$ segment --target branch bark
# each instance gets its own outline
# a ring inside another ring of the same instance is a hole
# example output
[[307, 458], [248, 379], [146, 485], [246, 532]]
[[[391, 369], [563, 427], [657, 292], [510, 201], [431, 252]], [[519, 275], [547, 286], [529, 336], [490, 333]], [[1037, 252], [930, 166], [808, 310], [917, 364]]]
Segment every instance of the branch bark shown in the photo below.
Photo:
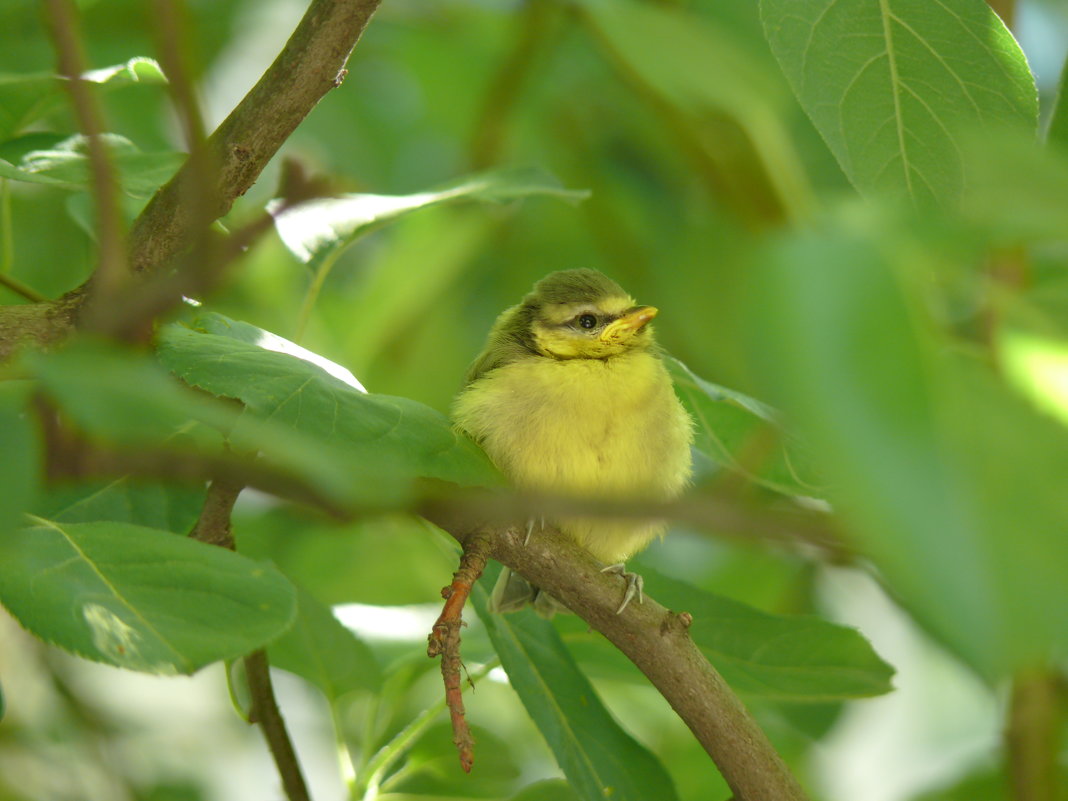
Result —
[[[687, 613], [668, 610], [646, 596], [644, 604], [631, 603], [622, 614], [617, 614], [621, 589], [619, 581], [600, 572], [601, 566], [583, 549], [555, 531], [547, 530], [524, 544], [524, 536], [516, 529], [498, 528], [490, 532], [490, 556], [520, 574], [562, 602], [622, 651], [643, 673], [672, 706], [712, 758], [739, 801], [803, 801], [807, 797], [754, 719], [689, 637], [687, 630], [693, 619]], [[463, 543], [482, 529], [449, 516], [431, 514], [430, 519]]]
[[187, 163], [152, 199], [135, 223], [131, 236], [130, 261], [135, 272], [151, 272], [166, 264], [195, 237], [197, 224], [205, 215], [213, 221], [227, 213], [235, 200], [249, 189], [273, 155], [329, 89], [338, 87], [345, 76], [344, 64], [381, 0], [315, 0], [272, 65], [207, 141], [207, 150], [214, 169], [214, 181], [207, 187], [206, 198], [197, 192], [197, 164]]

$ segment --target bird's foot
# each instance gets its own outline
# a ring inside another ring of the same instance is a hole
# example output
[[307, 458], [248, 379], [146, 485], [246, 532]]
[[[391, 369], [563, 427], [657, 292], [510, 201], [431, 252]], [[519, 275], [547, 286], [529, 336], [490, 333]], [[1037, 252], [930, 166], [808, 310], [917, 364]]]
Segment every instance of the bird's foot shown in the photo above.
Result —
[[[526, 535], [524, 542], [524, 546], [528, 544], [534, 530], [536, 521], [533, 517], [527, 521]], [[539, 531], [544, 531], [545, 525], [545, 519], [543, 516], [538, 519], [539, 525]]]
[[644, 582], [642, 578], [639, 574], [626, 571], [624, 563], [618, 563], [606, 567], [601, 570], [602, 573], [613, 573], [622, 577], [626, 581], [626, 586], [623, 600], [615, 614], [621, 614], [636, 595], [639, 603], [643, 603], [643, 588]]

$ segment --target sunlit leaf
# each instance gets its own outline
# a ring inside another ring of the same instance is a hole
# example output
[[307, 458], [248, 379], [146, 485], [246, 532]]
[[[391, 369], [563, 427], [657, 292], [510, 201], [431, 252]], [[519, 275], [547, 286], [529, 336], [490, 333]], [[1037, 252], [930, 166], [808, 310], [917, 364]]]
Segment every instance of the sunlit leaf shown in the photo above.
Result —
[[1007, 377], [1039, 407], [1068, 425], [1068, 342], [1042, 336], [1019, 329], [1006, 327], [998, 333], [998, 346]]
[[984, 0], [946, 0], [934, 3], [917, 3], [904, 0], [761, 0], [761, 12], [768, 40], [799, 100], [858, 190], [921, 201], [955, 199], [967, 182], [967, 166], [956, 137], [969, 129], [1016, 125], [1034, 131], [1037, 121], [1037, 92], [1024, 55], [1003, 23]]
[[641, 572], [650, 595], [669, 608], [691, 612], [694, 620], [689, 633], [711, 662], [736, 691], [786, 700], [811, 702], [872, 696], [890, 692], [893, 668], [881, 659], [858, 631], [817, 618], [775, 615], [718, 595], [706, 592], [643, 567]]
[[[0, 142], [59, 107], [65, 99], [66, 91], [61, 78], [49, 73], [32, 73], [28, 74], [0, 74]], [[122, 64], [92, 70], [83, 74], [83, 79], [91, 83], [108, 86], [118, 86], [136, 83], [165, 83], [165, 79], [157, 62], [150, 58], [136, 57]]]
[[677, 392], [695, 422], [695, 447], [717, 464], [738, 470], [764, 486], [790, 495], [819, 496], [822, 491], [805, 448], [783, 430], [781, 415], [764, 403], [733, 390], [705, 381], [676, 359], [668, 358], [666, 362]]
[[268, 654], [271, 664], [300, 676], [316, 686], [333, 702], [346, 693], [355, 690], [378, 691], [382, 682], [381, 671], [370, 648], [337, 620], [328, 608], [303, 589], [297, 589], [297, 615], [291, 628], [269, 647]]
[[488, 570], [472, 597], [479, 615], [487, 629], [511, 683], [554, 754], [569, 782], [581, 798], [600, 798], [671, 801], [676, 795], [671, 779], [659, 761], [616, 723], [601, 703], [589, 681], [580, 671], [551, 623], [528, 611], [507, 616], [492, 614], [486, 608], [487, 593], [482, 584], [493, 579]]
[[213, 661], [237, 657], [269, 642], [288, 628], [295, 613], [295, 590], [274, 568], [223, 549], [150, 528], [122, 523], [59, 523], [40, 519], [37, 526], [0, 536], [0, 599], [21, 624], [40, 638], [86, 658], [134, 670], [162, 674], [191, 673]]
[[314, 267], [340, 249], [345, 247], [373, 227], [413, 211], [444, 203], [465, 200], [499, 203], [536, 195], [547, 195], [573, 202], [586, 198], [589, 192], [564, 189], [550, 176], [535, 169], [513, 169], [494, 171], [468, 176], [426, 191], [407, 195], [354, 194], [314, 200], [283, 210], [280, 202], [275, 201], [277, 229], [286, 246], [301, 260]]
[[160, 360], [185, 381], [217, 396], [240, 399], [254, 416], [317, 438], [344, 452], [366, 475], [413, 479], [419, 477], [436, 478], [464, 485], [497, 484], [502, 479], [483, 452], [472, 442], [454, 430], [448, 419], [437, 411], [409, 399], [360, 392], [304, 360], [286, 354], [269, 351], [241, 340], [193, 331], [181, 326], [169, 326], [160, 333], [159, 347]]

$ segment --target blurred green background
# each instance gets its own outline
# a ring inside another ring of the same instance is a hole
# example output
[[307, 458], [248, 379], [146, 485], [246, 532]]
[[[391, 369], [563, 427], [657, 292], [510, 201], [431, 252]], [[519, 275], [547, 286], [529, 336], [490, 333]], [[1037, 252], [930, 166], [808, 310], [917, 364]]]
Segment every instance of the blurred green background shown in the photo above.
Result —
[[[864, 205], [793, 94], [765, 38], [756, 3], [731, 0], [653, 3], [462, 0], [433, 3], [385, 0], [349, 62], [349, 72], [281, 149], [346, 192], [409, 195], [488, 167], [537, 167], [590, 198], [577, 203], [546, 196], [496, 204], [460, 203], [419, 211], [362, 238], [338, 257], [302, 330], [301, 305], [313, 277], [273, 231], [255, 244], [209, 307], [288, 338], [351, 369], [370, 391], [414, 398], [445, 413], [495, 316], [551, 270], [590, 265], [616, 278], [639, 302], [658, 305], [657, 338], [698, 375], [782, 406], [815, 443], [816, 460], [840, 489], [847, 536], [875, 561], [862, 569], [827, 565], [795, 549], [755, 547], [679, 529], [644, 555], [645, 564], [771, 612], [820, 614], [858, 627], [897, 672], [894, 694], [866, 701], [804, 705], [745, 697], [814, 798], [830, 801], [977, 800], [1007, 798], [1000, 748], [1010, 673], [1065, 646], [1064, 426], [1031, 407], [1027, 336], [1040, 337], [1063, 360], [1068, 301], [1064, 155], [1035, 155], [1011, 135], [974, 142], [977, 180], [957, 211], [917, 214], [878, 199]], [[256, 733], [231, 713], [219, 665], [188, 679], [155, 679], [74, 660], [36, 643], [6, 617], [0, 620], [0, 666], [8, 713], [0, 725], [0, 800], [237, 801], [278, 797], [273, 769]], [[365, 749], [402, 726], [441, 695], [436, 666], [421, 655], [440, 587], [454, 568], [452, 546], [403, 516], [338, 526], [247, 492], [234, 520], [241, 551], [273, 559], [364, 636], [393, 678], [380, 699], [357, 694], [332, 709], [301, 680], [280, 673], [280, 694], [317, 800], [345, 797], [331, 720]], [[444, 722], [423, 736], [392, 798], [511, 798], [530, 782], [558, 776], [551, 756], [507, 686], [492, 672], [467, 704], [479, 741], [479, 767], [471, 779], [460, 776]], [[8, 181], [2, 186], [2, 270], [50, 298], [78, 286], [95, 266], [85, 194]], [[220, 121], [268, 65], [306, 8], [300, 1], [188, 2], [196, 75], [209, 127]], [[557, 622], [615, 716], [666, 763], [683, 799], [726, 798], [730, 794], [699, 746], [638, 674], [574, 620]], [[99, 68], [155, 53], [150, 4], [125, 0], [80, 1], [88, 63]], [[1068, 40], [1068, 7], [1057, 0], [1020, 0], [1013, 27], [1038, 82], [1043, 120], [1050, 112]], [[181, 150], [174, 116], [161, 86], [132, 84], [100, 92], [110, 127], [147, 152]], [[54, 56], [36, 3], [8, 0], [0, 8], [0, 74], [52, 71]], [[276, 158], [224, 222], [232, 229], [257, 215], [276, 191], [281, 159]], [[464, 638], [469, 668], [491, 658], [485, 634], [476, 621]], [[29, 132], [70, 131], [76, 127], [60, 101]], [[556, 784], [528, 797], [568, 797]], [[1022, 259], [1024, 278], [1000, 279]], [[0, 287], [0, 303], [24, 302]], [[131, 218], [145, 198], [129, 197]]]

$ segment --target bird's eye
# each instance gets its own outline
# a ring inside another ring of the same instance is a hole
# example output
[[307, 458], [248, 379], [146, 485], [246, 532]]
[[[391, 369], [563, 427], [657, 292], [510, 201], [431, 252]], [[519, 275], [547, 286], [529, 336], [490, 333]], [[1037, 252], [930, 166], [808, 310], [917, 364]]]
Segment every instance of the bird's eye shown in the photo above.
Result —
[[578, 317], [577, 320], [579, 326], [584, 329], [592, 329], [596, 327], [597, 323], [597, 318], [591, 314], [583, 314]]

